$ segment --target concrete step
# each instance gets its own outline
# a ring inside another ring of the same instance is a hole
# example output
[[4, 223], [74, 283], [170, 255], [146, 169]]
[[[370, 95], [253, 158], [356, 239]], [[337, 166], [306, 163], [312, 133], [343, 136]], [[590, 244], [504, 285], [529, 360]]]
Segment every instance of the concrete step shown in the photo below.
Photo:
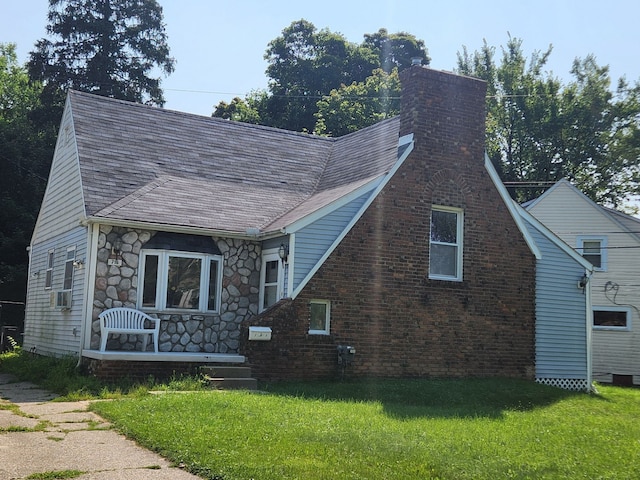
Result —
[[201, 367], [200, 371], [206, 378], [210, 387], [216, 389], [234, 389], [257, 390], [257, 379], [251, 378], [251, 368], [246, 366], [226, 365], [211, 365]]
[[251, 371], [250, 367], [238, 366], [232, 366], [224, 365], [216, 366], [212, 365], [210, 366], [205, 366], [201, 367], [200, 371], [205, 375], [211, 378], [224, 378], [228, 377], [237, 378], [251, 378]]
[[221, 390], [232, 389], [257, 390], [257, 379], [251, 378], [235, 378], [225, 377], [223, 378], [217, 377], [213, 378], [208, 379], [209, 384], [212, 388]]

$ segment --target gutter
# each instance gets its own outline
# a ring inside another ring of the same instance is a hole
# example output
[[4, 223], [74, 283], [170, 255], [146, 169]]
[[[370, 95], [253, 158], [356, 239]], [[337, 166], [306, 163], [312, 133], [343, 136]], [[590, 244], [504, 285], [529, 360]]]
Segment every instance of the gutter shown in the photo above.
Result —
[[218, 237], [248, 240], [253, 240], [273, 238], [281, 236], [280, 231], [264, 232], [257, 228], [247, 228], [245, 233], [201, 227], [193, 227], [187, 226], [166, 224], [162, 223], [120, 219], [115, 219], [104, 217], [89, 216], [79, 222], [84, 226], [93, 225], [107, 225], [117, 227], [123, 227], [137, 229], [162, 231], [166, 232]]

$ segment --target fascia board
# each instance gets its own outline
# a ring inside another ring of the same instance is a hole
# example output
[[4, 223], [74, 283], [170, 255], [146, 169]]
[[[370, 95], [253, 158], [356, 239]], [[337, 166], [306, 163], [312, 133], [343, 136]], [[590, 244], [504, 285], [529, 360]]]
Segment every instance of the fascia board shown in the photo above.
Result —
[[279, 232], [268, 235], [261, 232], [242, 234], [243, 233], [197, 227], [190, 227], [149, 222], [133, 221], [117, 219], [112, 219], [105, 217], [88, 216], [80, 223], [86, 225], [97, 224], [146, 230], [151, 230], [198, 235], [205, 235], [226, 238], [233, 238], [251, 240], [262, 240], [266, 238], [281, 236], [282, 234]]
[[413, 133], [399, 138], [399, 146], [408, 144], [408, 147], [398, 159], [392, 168], [378, 185], [373, 193], [337, 238], [298, 286], [291, 294], [291, 298], [295, 299], [302, 290], [341, 242], [347, 234], [354, 226], [388, 183], [406, 159], [413, 149]]
[[485, 168], [499, 193], [505, 205], [506, 206], [524, 238], [530, 250], [538, 260], [542, 258], [542, 255], [533, 238], [525, 225], [522, 217], [516, 207], [517, 205], [513, 201], [509, 195], [497, 172], [493, 166], [488, 156], [485, 151]]

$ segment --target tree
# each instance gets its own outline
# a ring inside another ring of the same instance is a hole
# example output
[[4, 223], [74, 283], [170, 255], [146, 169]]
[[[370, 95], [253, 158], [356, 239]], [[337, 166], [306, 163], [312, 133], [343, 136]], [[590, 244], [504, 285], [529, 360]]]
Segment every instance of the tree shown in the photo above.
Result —
[[624, 81], [615, 98], [609, 89], [610, 83], [607, 67], [598, 67], [593, 57], [575, 61], [572, 72], [576, 80], [565, 86], [544, 68], [552, 50], [551, 46], [544, 52], [534, 51], [528, 63], [522, 51], [522, 40], [510, 37], [498, 66], [494, 61], [495, 49], [485, 44], [481, 50], [470, 55], [465, 48], [458, 56], [458, 72], [484, 79], [488, 84], [487, 113], [487, 152], [505, 182], [527, 185], [519, 188], [511, 187], [512, 195], [520, 202], [539, 195], [550, 184], [564, 177], [569, 179], [594, 200], [612, 206], [619, 206], [628, 196], [639, 192], [638, 175], [638, 122], [640, 111], [638, 107], [638, 87], [630, 90]]
[[30, 82], [26, 69], [18, 64], [15, 48], [15, 44], [0, 44], [0, 144], [3, 148], [0, 152], [0, 249], [0, 300], [24, 301], [28, 259], [26, 248], [29, 242], [44, 190], [55, 136], [39, 129], [32, 120], [32, 116], [39, 107], [39, 99], [42, 88], [39, 84]]
[[47, 32], [54, 40], [42, 39], [38, 41], [29, 61], [29, 72], [32, 78], [43, 82], [51, 95], [50, 90], [71, 88], [130, 101], [141, 102], [163, 106], [164, 100], [159, 78], [152, 77], [152, 73], [158, 70], [167, 75], [173, 71], [175, 60], [170, 57], [161, 7], [156, 0], [49, 0], [49, 7]]
[[[214, 116], [244, 120], [287, 129], [336, 135], [369, 125], [375, 119], [384, 118], [394, 112], [394, 102], [381, 99], [380, 95], [386, 87], [382, 85], [398, 73], [391, 73], [409, 66], [412, 58], [418, 57], [427, 65], [429, 60], [424, 42], [407, 33], [389, 34], [384, 28], [373, 34], [364, 36], [365, 40], [359, 45], [347, 41], [343, 35], [325, 29], [318, 31], [312, 23], [303, 19], [294, 22], [282, 31], [282, 35], [269, 42], [265, 55], [268, 65], [266, 73], [270, 80], [268, 91], [244, 99], [234, 99], [231, 104], [220, 102], [214, 112]], [[336, 118], [341, 118], [344, 124], [340, 125], [326, 114], [330, 110], [336, 112]], [[320, 108], [324, 110], [318, 118]], [[383, 78], [383, 74], [392, 76]], [[343, 101], [348, 97], [350, 102]]]
[[378, 59], [371, 50], [349, 42], [340, 34], [331, 32], [327, 29], [318, 31], [313, 24], [305, 20], [298, 20], [283, 30], [282, 35], [269, 43], [265, 55], [268, 65], [266, 72], [270, 80], [269, 87], [270, 95], [267, 105], [267, 115], [273, 121], [272, 126], [299, 131], [312, 131], [315, 124], [316, 102], [333, 89], [345, 84], [362, 81], [378, 66]]
[[362, 46], [369, 48], [378, 55], [380, 67], [389, 74], [395, 67], [399, 72], [408, 67], [413, 63], [413, 59], [420, 59], [423, 64], [427, 65], [431, 62], [423, 41], [410, 34], [405, 32], [401, 32], [394, 34], [388, 34], [386, 29], [382, 28], [374, 34], [365, 34]]
[[358, 130], [384, 119], [397, 115], [400, 109], [401, 87], [397, 69], [394, 68], [391, 73], [387, 73], [380, 69], [374, 70], [372, 75], [368, 77], [362, 82], [355, 82], [348, 86], [342, 86], [338, 89], [332, 90], [330, 94], [318, 102], [318, 109], [315, 133], [332, 136], [341, 136]]
[[563, 91], [562, 106], [565, 113], [563, 125], [565, 143], [567, 176], [576, 182], [584, 192], [596, 201], [618, 208], [628, 196], [640, 194], [640, 84], [631, 89], [624, 79], [619, 80], [617, 90], [612, 92], [608, 66], [598, 66], [594, 57], [590, 55], [583, 59], [575, 59], [571, 72], [575, 78]]
[[222, 101], [216, 106], [213, 115], [211, 116], [230, 120], [253, 124], [259, 124], [264, 123], [261, 113], [265, 113], [266, 109], [264, 105], [268, 97], [268, 93], [263, 90], [255, 90], [248, 95], [244, 100], [238, 97], [233, 98], [230, 104]]

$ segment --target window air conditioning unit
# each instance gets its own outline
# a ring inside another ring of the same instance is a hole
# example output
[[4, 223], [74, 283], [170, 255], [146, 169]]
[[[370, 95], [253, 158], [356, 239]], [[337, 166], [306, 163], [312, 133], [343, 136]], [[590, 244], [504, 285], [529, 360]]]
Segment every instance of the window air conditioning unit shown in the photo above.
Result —
[[72, 290], [64, 290], [62, 291], [57, 291], [51, 292], [50, 303], [51, 303], [51, 307], [62, 310], [69, 310], [71, 307], [71, 298]]

